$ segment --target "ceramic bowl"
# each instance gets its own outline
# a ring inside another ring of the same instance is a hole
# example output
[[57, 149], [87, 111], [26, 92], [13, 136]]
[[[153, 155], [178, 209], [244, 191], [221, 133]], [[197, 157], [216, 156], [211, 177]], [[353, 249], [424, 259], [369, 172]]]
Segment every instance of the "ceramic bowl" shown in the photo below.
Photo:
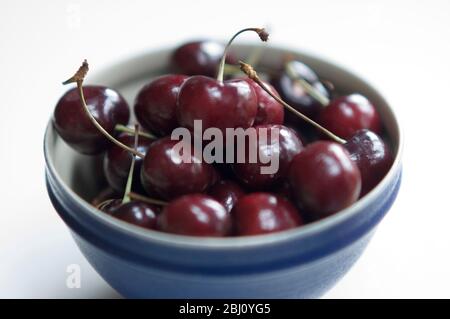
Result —
[[[155, 298], [312, 298], [319, 297], [332, 287], [351, 267], [363, 252], [378, 225], [388, 211], [396, 197], [400, 184], [402, 138], [397, 120], [391, 107], [378, 91], [358, 76], [334, 64], [308, 54], [267, 46], [261, 62], [268, 66], [275, 66], [287, 52], [309, 65], [322, 77], [333, 82], [341, 93], [358, 92], [368, 97], [377, 107], [392, 145], [395, 161], [389, 172], [377, 187], [353, 205], [332, 216], [296, 229], [260, 236], [228, 238], [200, 238], [174, 235], [142, 229], [109, 216], [96, 209], [85, 200], [91, 198], [104, 182], [102, 177], [101, 158], [80, 155], [67, 146], [57, 134], [50, 120], [45, 134], [44, 149], [46, 164], [46, 179], [49, 196], [57, 212], [67, 225], [82, 253], [101, 276], [124, 297]], [[89, 82], [113, 87], [121, 92], [131, 105], [138, 90], [153, 77], [166, 72], [172, 50], [168, 49], [148, 53], [129, 59], [92, 76], [88, 75]], [[251, 45], [237, 45], [233, 47], [239, 56], [245, 57], [252, 49]]]

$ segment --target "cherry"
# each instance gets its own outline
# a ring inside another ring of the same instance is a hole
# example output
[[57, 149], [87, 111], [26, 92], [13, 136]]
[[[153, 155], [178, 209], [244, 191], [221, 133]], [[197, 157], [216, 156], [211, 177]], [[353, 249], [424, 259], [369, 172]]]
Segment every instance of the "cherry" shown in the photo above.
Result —
[[331, 100], [329, 105], [322, 109], [319, 116], [318, 121], [321, 125], [326, 127], [334, 133], [345, 139], [350, 138], [359, 130], [364, 129], [368, 129], [378, 134], [381, 132], [381, 122], [378, 113], [372, 103], [365, 97], [359, 94], [351, 94]]
[[[328, 97], [329, 93], [325, 87], [320, 81], [316, 73], [307, 65], [299, 61], [294, 60], [287, 63], [285, 69], [273, 80], [273, 84], [283, 99], [289, 104], [302, 113], [311, 118], [315, 118], [319, 113], [322, 107], [321, 103], [311, 96], [304, 87], [297, 82], [297, 79], [303, 79], [324, 96]], [[290, 114], [290, 118], [292, 121], [292, 117]]]
[[[100, 134], [113, 143], [127, 150], [137, 156], [142, 158], [145, 156], [132, 148], [122, 143], [112, 136], [111, 133], [117, 126], [129, 121], [129, 110], [128, 106], [116, 91], [112, 95], [112, 99], [101, 98], [99, 102], [94, 104], [95, 115], [101, 119], [106, 116], [110, 121], [105, 122], [109, 125], [106, 130], [97, 120], [90, 110], [84, 94], [83, 81], [89, 69], [88, 63], [85, 59], [82, 64], [74, 75], [63, 83], [64, 85], [76, 82], [78, 94], [76, 98], [74, 91], [69, 91], [59, 102], [66, 100], [66, 103], [58, 103], [54, 112], [54, 123], [57, 131], [65, 139], [69, 138], [72, 146], [80, 151], [92, 151], [92, 154], [99, 152], [99, 148], [94, 141], [100, 139]], [[75, 113], [67, 112], [67, 105], [75, 107], [82, 106]], [[65, 129], [72, 127], [66, 123], [71, 123], [73, 127], [73, 131], [65, 131]], [[79, 126], [78, 120], [82, 121], [82, 126]], [[91, 123], [92, 127], [87, 124], [88, 119]], [[110, 92], [110, 89], [103, 89]], [[67, 100], [67, 95], [71, 96]], [[92, 131], [94, 127], [97, 131]], [[70, 139], [74, 137], [78, 137], [75, 139]], [[106, 139], [104, 144], [107, 144]]]
[[202, 76], [193, 76], [187, 80], [180, 90], [177, 111], [177, 117], [180, 125], [190, 129], [194, 129], [194, 120], [202, 120], [203, 129], [212, 128], [220, 128], [224, 134], [226, 128], [233, 128], [240, 127], [247, 128], [253, 125], [257, 111], [256, 96], [253, 90], [247, 82], [240, 80], [232, 80], [221, 83], [214, 79]]
[[97, 205], [96, 204], [96, 208], [106, 213], [110, 214], [112, 210], [121, 205], [122, 203], [122, 199], [116, 199], [113, 198], [105, 200]]
[[210, 189], [209, 194], [212, 197], [222, 204], [229, 213], [236, 203], [241, 197], [245, 195], [245, 191], [236, 183], [230, 180], [221, 180], [215, 185]]
[[153, 205], [138, 201], [130, 201], [108, 209], [108, 211], [112, 216], [137, 226], [143, 227], [149, 229], [156, 229], [157, 223], [157, 216], [159, 208]]
[[376, 186], [387, 173], [393, 162], [393, 158], [389, 148], [377, 134], [368, 130], [360, 130], [351, 137], [344, 146], [349, 151], [351, 159], [356, 163], [361, 173], [362, 185], [361, 196], [363, 196]]
[[238, 201], [233, 210], [232, 214], [235, 219], [235, 227], [238, 235], [243, 236], [264, 234], [276, 232], [297, 227], [303, 224], [302, 218], [297, 210], [289, 201], [282, 197], [274, 194], [266, 193], [253, 193], [244, 196]]
[[[108, 183], [116, 192], [123, 192], [126, 184], [131, 163], [133, 156], [130, 152], [116, 145], [112, 145], [105, 154], [103, 163], [105, 176]], [[142, 189], [140, 182], [140, 171], [143, 159], [138, 157], [136, 160], [136, 168], [134, 171], [133, 186], [132, 184], [133, 189]], [[148, 148], [153, 141], [153, 140], [147, 137], [140, 136], [138, 140], [137, 150], [142, 154], [146, 154]], [[134, 143], [134, 137], [123, 132], [118, 138], [119, 141], [128, 146], [133, 147]]]
[[[262, 89], [260, 86], [250, 79], [246, 78], [245, 80], [251, 85], [256, 94], [257, 100], [257, 113], [255, 118], [254, 125], [271, 124], [283, 124], [284, 120], [284, 110], [283, 106]], [[267, 83], [265, 83], [272, 93], [279, 96], [278, 92], [276, 91], [274, 87]]]
[[318, 141], [309, 145], [293, 159], [289, 171], [289, 181], [293, 195], [298, 205], [308, 210], [317, 218], [325, 217], [347, 207], [353, 203], [358, 199], [361, 188], [361, 175], [357, 166], [351, 159], [350, 155], [344, 147], [334, 142], [322, 141]]
[[[100, 153], [106, 149], [110, 144], [107, 138], [94, 126], [89, 117], [83, 109], [82, 102], [76, 88], [72, 88], [63, 95], [56, 105], [53, 117], [53, 122], [56, 130], [66, 143], [80, 153], [92, 155]], [[128, 124], [130, 114], [128, 105], [124, 98], [115, 90], [102, 86], [96, 86], [90, 85], [83, 88], [87, 106], [95, 119], [108, 133], [113, 134], [116, 124]]]
[[[176, 49], [172, 56], [172, 62], [178, 71], [184, 74], [191, 75], [197, 75], [214, 76], [217, 72], [219, 63], [224, 50], [224, 45], [213, 41], [197, 41], [184, 44]], [[231, 56], [229, 56], [226, 62], [233, 63], [235, 59]]]
[[[170, 137], [162, 138], [151, 144], [148, 149], [141, 168], [141, 182], [147, 192], [154, 192], [164, 199], [171, 199], [186, 194], [204, 192], [217, 181], [218, 175], [213, 166], [203, 161], [190, 146], [183, 141], [171, 140]], [[179, 143], [184, 143], [185, 150], [191, 148], [191, 154], [185, 154], [179, 150], [174, 146]], [[189, 158], [182, 158], [185, 156]]]
[[140, 90], [135, 100], [134, 111], [139, 123], [148, 130], [162, 136], [170, 134], [178, 125], [176, 117], [176, 109], [178, 94], [181, 86], [188, 76], [181, 75], [165, 75], [155, 79]]
[[[269, 124], [256, 126], [256, 140], [249, 140], [249, 150], [256, 149], [257, 161], [252, 163], [250, 156], [250, 151], [245, 152], [245, 160], [242, 164], [237, 161], [232, 166], [236, 176], [242, 183], [252, 189], [266, 189], [283, 179], [287, 174], [289, 166], [294, 156], [301, 152], [303, 145], [300, 139], [295, 131], [282, 125], [273, 125]], [[262, 167], [266, 167], [270, 165], [266, 160], [262, 162], [261, 158], [262, 153], [268, 157], [278, 158], [278, 169], [273, 173], [268, 174], [261, 171]], [[278, 136], [274, 135], [276, 131], [280, 132]], [[260, 136], [268, 137], [264, 140]]]
[[116, 191], [110, 187], [107, 187], [103, 189], [91, 200], [91, 204], [96, 207], [98, 208], [98, 206], [107, 200], [118, 197], [117, 195], [118, 195]]
[[194, 127], [194, 120], [201, 120], [204, 129], [211, 128], [220, 128], [224, 134], [226, 129], [240, 127], [247, 128], [253, 125], [257, 112], [257, 97], [251, 85], [246, 81], [240, 79], [236, 79], [224, 82], [223, 77], [224, 67], [228, 49], [234, 39], [240, 34], [247, 31], [253, 31], [257, 33], [264, 42], [268, 36], [264, 29], [252, 28], [248, 28], [240, 31], [233, 36], [225, 48], [220, 64], [217, 79], [204, 76], [192, 76], [185, 81], [180, 90], [178, 97], [177, 117], [180, 125], [192, 130]]
[[191, 194], [180, 197], [174, 200], [165, 206], [158, 218], [158, 225], [160, 230], [170, 233], [194, 236], [215, 236], [222, 237], [228, 235], [231, 230], [231, 220], [230, 215], [222, 205], [211, 197], [201, 194]]

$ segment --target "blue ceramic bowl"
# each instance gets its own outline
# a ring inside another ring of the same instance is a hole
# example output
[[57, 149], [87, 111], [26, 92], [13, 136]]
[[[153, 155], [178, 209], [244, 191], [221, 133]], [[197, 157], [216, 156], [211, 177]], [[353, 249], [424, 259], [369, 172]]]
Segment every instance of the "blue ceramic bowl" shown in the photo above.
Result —
[[[124, 297], [175, 298], [312, 298], [321, 296], [347, 272], [362, 253], [374, 233], [376, 227], [388, 211], [396, 197], [400, 184], [402, 139], [396, 117], [385, 99], [371, 86], [355, 75], [321, 59], [295, 52], [289, 52], [315, 69], [319, 75], [332, 81], [341, 92], [359, 92], [367, 96], [377, 107], [387, 130], [395, 156], [395, 161], [390, 171], [378, 186], [363, 198], [350, 207], [332, 216], [297, 229], [261, 236], [234, 238], [201, 238], [173, 235], [142, 229], [113, 218], [92, 207], [84, 198], [90, 198], [98, 191], [102, 183], [100, 158], [83, 156], [73, 151], [58, 137], [50, 121], [45, 135], [44, 148], [46, 163], [46, 179], [49, 196], [57, 212], [70, 229], [81, 251], [102, 277]], [[153, 76], [163, 73], [167, 67], [171, 50], [163, 50], [142, 55], [116, 65], [93, 77], [91, 82], [111, 86], [121, 91], [131, 104], [138, 89]], [[288, 50], [270, 47], [264, 50], [263, 64], [275, 65]], [[236, 46], [235, 50], [244, 57], [253, 46]]]

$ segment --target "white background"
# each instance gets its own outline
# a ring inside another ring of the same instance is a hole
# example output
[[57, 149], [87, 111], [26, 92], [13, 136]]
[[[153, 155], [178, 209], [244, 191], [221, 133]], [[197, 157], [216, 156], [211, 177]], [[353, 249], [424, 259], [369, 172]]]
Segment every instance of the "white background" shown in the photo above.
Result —
[[[60, 83], [71, 74], [84, 57], [89, 58], [92, 71], [103, 68], [130, 55], [199, 36], [225, 39], [242, 27], [268, 25], [272, 28], [271, 42], [313, 52], [337, 62], [360, 74], [380, 89], [397, 111], [406, 137], [403, 184], [396, 203], [379, 227], [375, 237], [362, 257], [344, 279], [324, 297], [342, 298], [393, 297], [450, 297], [450, 226], [449, 189], [450, 43], [450, 1], [311, 1], [132, 1], [2, 1], [0, 5], [0, 134], [1, 141], [0, 176], [1, 211], [0, 216], [0, 297], [117, 297], [116, 293], [93, 271], [75, 246], [65, 226], [55, 213], [48, 199], [44, 183], [44, 166], [42, 147], [44, 128], [58, 98], [65, 90]], [[81, 265], [82, 289], [69, 289], [65, 287], [66, 267], [73, 263]], [[242, 41], [255, 39], [250, 35]]]

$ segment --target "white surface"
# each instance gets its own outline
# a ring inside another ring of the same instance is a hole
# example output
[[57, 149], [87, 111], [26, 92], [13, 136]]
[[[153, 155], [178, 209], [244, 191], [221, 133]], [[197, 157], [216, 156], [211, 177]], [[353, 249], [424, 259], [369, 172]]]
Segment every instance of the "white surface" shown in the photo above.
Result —
[[[450, 115], [448, 92], [450, 84], [450, 1], [277, 1], [273, 2], [249, 1], [171, 1], [4, 1], [0, 1], [0, 71], [1, 189], [2, 209], [0, 215], [0, 297], [113, 297], [117, 295], [91, 268], [77, 249], [64, 225], [52, 208], [45, 189], [42, 144], [44, 128], [58, 98], [66, 90], [60, 83], [73, 72], [83, 58], [88, 58], [93, 72], [131, 54], [195, 37], [213, 37], [225, 39], [241, 27], [267, 25], [272, 29], [271, 42], [316, 52], [356, 71], [381, 90], [398, 112], [406, 137], [403, 185], [394, 207], [381, 224], [367, 251], [348, 274], [326, 297], [348, 298], [387, 297], [450, 297], [450, 209], [448, 205], [449, 155], [448, 119]], [[71, 264], [81, 265], [82, 280], [80, 289], [66, 289], [66, 267]]]

